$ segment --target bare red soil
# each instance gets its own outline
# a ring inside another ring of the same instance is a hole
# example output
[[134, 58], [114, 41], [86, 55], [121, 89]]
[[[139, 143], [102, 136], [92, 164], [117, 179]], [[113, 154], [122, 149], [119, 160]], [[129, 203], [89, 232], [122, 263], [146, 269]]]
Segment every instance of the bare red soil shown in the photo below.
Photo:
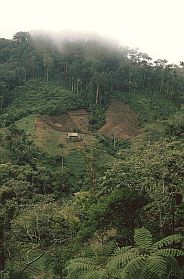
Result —
[[99, 131], [107, 137], [112, 138], [110, 137], [115, 137], [123, 139], [131, 139], [140, 134], [141, 130], [138, 121], [137, 116], [132, 110], [129, 105], [123, 103], [116, 100], [114, 100], [110, 105], [107, 111], [106, 112], [106, 122], [105, 124]]

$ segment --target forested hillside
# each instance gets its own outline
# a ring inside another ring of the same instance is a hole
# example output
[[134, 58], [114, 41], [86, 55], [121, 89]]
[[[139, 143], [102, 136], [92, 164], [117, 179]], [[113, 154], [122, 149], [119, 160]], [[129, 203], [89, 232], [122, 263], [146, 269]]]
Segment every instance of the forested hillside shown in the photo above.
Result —
[[184, 277], [184, 93], [184, 65], [182, 56], [180, 65], [169, 64], [165, 59], [154, 60], [146, 54], [134, 49], [122, 47], [115, 43], [98, 37], [86, 35], [76, 36], [58, 36], [35, 33], [17, 32], [12, 40], [0, 38], [0, 269], [1, 279], [57, 279], [61, 278], [72, 279], [145, 279], [175, 279]]

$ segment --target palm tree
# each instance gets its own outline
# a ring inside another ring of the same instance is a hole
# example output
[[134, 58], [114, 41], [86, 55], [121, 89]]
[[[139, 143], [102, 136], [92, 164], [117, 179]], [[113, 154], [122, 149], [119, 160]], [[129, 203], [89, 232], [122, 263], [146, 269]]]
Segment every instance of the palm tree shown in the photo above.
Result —
[[184, 256], [184, 252], [178, 249], [168, 248], [168, 246], [173, 246], [174, 243], [179, 243], [183, 238], [179, 235], [173, 235], [166, 237], [155, 243], [153, 243], [153, 238], [150, 232], [146, 228], [135, 229], [134, 242], [134, 246], [128, 246], [120, 248], [116, 248], [113, 254], [103, 263], [97, 258], [96, 260], [92, 258], [76, 258], [70, 261], [67, 267], [68, 275], [68, 279], [80, 278], [89, 279], [99, 279], [103, 278], [112, 279], [164, 279], [169, 278], [173, 273], [175, 277], [179, 279], [180, 269], [176, 259], [177, 256]]

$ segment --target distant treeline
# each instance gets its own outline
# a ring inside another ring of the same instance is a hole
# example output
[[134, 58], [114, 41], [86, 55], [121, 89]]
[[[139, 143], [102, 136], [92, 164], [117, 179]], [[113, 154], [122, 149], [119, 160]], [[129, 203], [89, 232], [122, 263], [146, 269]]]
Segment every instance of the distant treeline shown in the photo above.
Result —
[[15, 87], [21, 85], [25, 81], [36, 78], [40, 78], [47, 81], [54, 80], [66, 86], [79, 95], [87, 105], [107, 103], [114, 91], [128, 92], [131, 94], [137, 91], [145, 91], [149, 93], [157, 92], [174, 101], [181, 102], [183, 98], [184, 86], [184, 78], [183, 61], [179, 65], [170, 64], [164, 59], [159, 59], [153, 62], [152, 58], [136, 49], [123, 48], [118, 45], [100, 40], [94, 37], [84, 37], [80, 39], [60, 38], [55, 44], [52, 39], [47, 36], [39, 35], [33, 37], [29, 32], [19, 32], [14, 35], [12, 40], [1, 38], [0, 41], [0, 105], [1, 109], [7, 105], [11, 99], [11, 90]]

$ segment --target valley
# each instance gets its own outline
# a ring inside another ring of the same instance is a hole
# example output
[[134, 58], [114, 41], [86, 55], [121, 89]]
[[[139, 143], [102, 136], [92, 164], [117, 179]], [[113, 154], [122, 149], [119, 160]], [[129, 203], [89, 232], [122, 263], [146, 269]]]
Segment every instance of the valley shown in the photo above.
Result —
[[84, 34], [80, 39], [59, 37], [56, 45], [52, 37], [20, 31], [11, 39], [0, 39], [0, 277], [4, 279], [127, 279], [148, 278], [179, 279], [184, 278], [184, 156], [184, 71], [183, 62], [179, 65], [170, 64], [164, 59], [155, 60], [139, 50], [120, 46], [114, 43]]

